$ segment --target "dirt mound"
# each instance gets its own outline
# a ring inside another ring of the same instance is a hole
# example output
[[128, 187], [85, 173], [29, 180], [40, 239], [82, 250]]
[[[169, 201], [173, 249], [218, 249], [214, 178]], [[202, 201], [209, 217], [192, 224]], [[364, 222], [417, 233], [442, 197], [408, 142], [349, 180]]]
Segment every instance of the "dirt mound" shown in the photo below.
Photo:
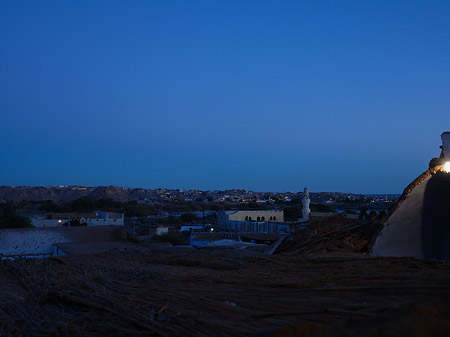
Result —
[[[373, 336], [381, 331], [387, 336], [411, 334], [415, 331], [444, 332], [448, 335], [450, 331], [447, 307], [441, 308], [436, 303], [450, 303], [450, 266], [445, 263], [407, 258], [377, 258], [356, 254], [345, 256], [340, 253], [317, 255], [236, 255], [241, 250], [223, 249], [154, 248], [137, 247], [93, 255], [65, 256], [46, 259], [21, 259], [0, 262], [0, 285], [1, 289], [0, 314], [0, 334], [11, 336], [240, 336], [273, 332], [284, 327], [298, 327], [299, 336], [319, 336], [332, 335], [347, 336], [366, 335]], [[431, 303], [430, 307], [422, 306]]]

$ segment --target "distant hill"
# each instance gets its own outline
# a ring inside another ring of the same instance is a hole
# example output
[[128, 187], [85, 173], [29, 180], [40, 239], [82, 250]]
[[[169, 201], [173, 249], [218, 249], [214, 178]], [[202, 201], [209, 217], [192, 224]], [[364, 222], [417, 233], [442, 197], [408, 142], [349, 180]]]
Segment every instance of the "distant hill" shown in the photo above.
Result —
[[95, 187], [88, 195], [89, 198], [94, 200], [103, 199], [111, 199], [115, 201], [127, 201], [132, 199], [128, 192], [129, 189], [125, 189], [120, 187], [110, 186], [106, 187], [106, 186]]
[[[258, 192], [243, 190], [205, 191], [195, 190], [163, 189], [127, 188], [112, 186], [91, 187], [87, 186], [0, 186], [0, 203], [11, 201], [17, 202], [26, 201], [42, 201], [51, 200], [55, 202], [70, 202], [83, 197], [93, 200], [108, 199], [119, 202], [125, 202], [133, 200], [143, 200], [166, 203], [190, 201], [209, 202], [226, 202], [235, 204], [246, 205], [240, 201], [245, 200], [255, 203], [270, 201], [267, 205], [271, 205], [274, 201], [279, 202], [285, 202], [286, 198], [299, 204], [301, 193], [287, 192], [280, 193], [274, 192]], [[331, 203], [348, 207], [358, 208], [366, 204], [366, 208], [374, 208], [378, 203], [381, 208], [386, 207], [386, 202], [396, 200], [399, 195], [366, 195], [350, 193], [326, 192], [310, 192], [311, 203]]]
[[[38, 187], [26, 186], [18, 186], [14, 187], [8, 186], [0, 186], [0, 201], [13, 201], [17, 202], [35, 200], [35, 201], [50, 200], [57, 202], [69, 202], [82, 197], [87, 197], [93, 200], [104, 199], [111, 199], [115, 201], [126, 201], [134, 199], [136, 198], [131, 195], [136, 194], [144, 195], [147, 193], [142, 193], [142, 189], [130, 189], [112, 186], [89, 187], [87, 186], [42, 186]], [[133, 190], [140, 190], [141, 193], [133, 193]]]

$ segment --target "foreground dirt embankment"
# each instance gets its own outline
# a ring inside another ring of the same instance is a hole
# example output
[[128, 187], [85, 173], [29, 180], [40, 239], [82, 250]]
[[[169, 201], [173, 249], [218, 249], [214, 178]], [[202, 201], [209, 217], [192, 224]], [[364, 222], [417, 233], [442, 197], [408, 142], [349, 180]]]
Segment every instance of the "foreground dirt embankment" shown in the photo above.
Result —
[[360, 254], [340, 253], [317, 255], [279, 254], [267, 257], [259, 251], [228, 249], [205, 249], [137, 247], [123, 251], [115, 250], [103, 254], [66, 256], [56, 258], [3, 261], [0, 266], [0, 335], [11, 336], [227, 336], [326, 336], [331, 334], [342, 336], [399, 336], [442, 336], [450, 334], [450, 268], [448, 263], [407, 258], [375, 258]]

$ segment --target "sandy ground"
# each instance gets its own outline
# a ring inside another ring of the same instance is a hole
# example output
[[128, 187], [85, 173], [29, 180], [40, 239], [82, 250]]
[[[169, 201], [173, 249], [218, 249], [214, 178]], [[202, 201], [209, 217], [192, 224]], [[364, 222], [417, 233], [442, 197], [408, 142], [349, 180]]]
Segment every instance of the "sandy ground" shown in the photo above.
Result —
[[71, 255], [45, 259], [22, 259], [2, 262], [0, 270], [1, 295], [0, 308], [0, 335], [21, 336], [291, 336], [395, 336], [448, 336], [450, 332], [450, 267], [448, 263], [410, 258], [377, 258], [355, 253], [339, 253], [316, 255], [279, 254], [267, 256], [258, 248], [237, 249], [221, 247], [198, 249], [138, 245], [91, 255]]

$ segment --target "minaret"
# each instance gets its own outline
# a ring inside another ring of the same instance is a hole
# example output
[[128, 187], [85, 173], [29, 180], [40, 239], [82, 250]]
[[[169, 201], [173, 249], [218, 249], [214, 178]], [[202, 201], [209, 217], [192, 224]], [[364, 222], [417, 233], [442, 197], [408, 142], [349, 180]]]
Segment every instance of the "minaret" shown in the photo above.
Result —
[[308, 221], [310, 218], [310, 210], [309, 206], [310, 202], [309, 196], [309, 192], [306, 186], [303, 193], [302, 203], [303, 207], [302, 208], [302, 221]]
[[442, 143], [442, 147], [441, 145], [442, 151], [444, 164], [443, 168], [443, 172], [450, 173], [450, 132], [445, 132], [441, 134]]

